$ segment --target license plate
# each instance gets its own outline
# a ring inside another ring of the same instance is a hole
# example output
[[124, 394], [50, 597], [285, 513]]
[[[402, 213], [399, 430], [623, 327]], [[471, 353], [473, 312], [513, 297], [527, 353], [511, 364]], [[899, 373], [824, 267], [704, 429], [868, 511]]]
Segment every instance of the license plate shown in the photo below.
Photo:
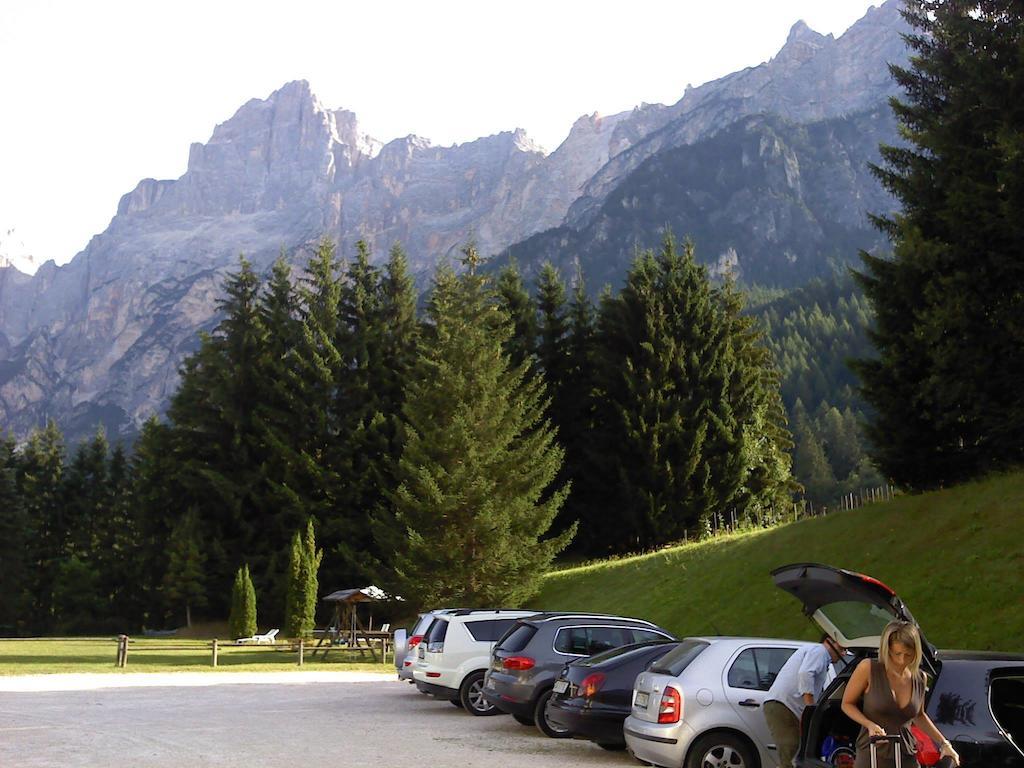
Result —
[[424, 648], [420, 647], [418, 650], [418, 658], [422, 660], [423, 659], [425, 658], [425, 652]]
[[568, 688], [568, 680], [561, 679], [557, 680], [553, 687], [554, 692], [558, 694], [564, 693]]
[[649, 701], [649, 692], [637, 692], [635, 697], [634, 706], [638, 708], [645, 709], [647, 708]]

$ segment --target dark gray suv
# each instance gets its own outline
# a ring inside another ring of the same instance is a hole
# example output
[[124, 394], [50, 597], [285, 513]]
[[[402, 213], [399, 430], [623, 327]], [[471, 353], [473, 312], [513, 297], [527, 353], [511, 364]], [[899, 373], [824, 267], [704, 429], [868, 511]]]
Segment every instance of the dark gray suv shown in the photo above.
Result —
[[554, 684], [566, 663], [631, 643], [676, 639], [671, 633], [645, 620], [611, 615], [560, 612], [539, 614], [521, 619], [498, 641], [492, 652], [490, 665], [485, 678], [483, 691], [485, 698], [497, 708], [514, 716], [523, 725], [535, 725], [545, 734], [552, 737], [569, 737], [569, 732], [548, 721], [545, 710]]

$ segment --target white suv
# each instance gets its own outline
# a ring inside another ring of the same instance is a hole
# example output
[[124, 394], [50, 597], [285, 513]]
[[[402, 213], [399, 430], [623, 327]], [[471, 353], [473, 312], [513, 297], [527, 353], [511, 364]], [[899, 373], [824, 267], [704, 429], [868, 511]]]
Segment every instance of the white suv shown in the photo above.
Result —
[[491, 652], [495, 643], [519, 618], [534, 615], [537, 611], [523, 610], [476, 610], [464, 609], [434, 616], [433, 620], [416, 649], [417, 658], [413, 671], [415, 685], [422, 692], [461, 706], [474, 715], [489, 715], [500, 712], [485, 699], [482, 692], [484, 675], [489, 665]]
[[434, 618], [439, 615], [454, 613], [460, 609], [451, 608], [449, 609], [439, 609], [420, 614], [413, 630], [400, 648], [396, 641], [395, 652], [395, 659], [398, 670], [398, 679], [414, 683], [413, 670], [417, 655], [417, 646], [422, 641]]

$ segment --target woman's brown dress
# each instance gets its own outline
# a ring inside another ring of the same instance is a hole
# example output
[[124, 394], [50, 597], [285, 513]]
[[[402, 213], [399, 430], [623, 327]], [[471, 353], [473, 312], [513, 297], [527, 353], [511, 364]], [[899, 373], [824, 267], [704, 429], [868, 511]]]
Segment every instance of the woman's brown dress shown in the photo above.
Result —
[[[910, 699], [904, 708], [898, 706], [881, 661], [872, 660], [870, 670], [870, 685], [863, 698], [862, 710], [866, 717], [883, 728], [890, 735], [905, 733], [909, 736], [909, 722], [922, 711], [925, 697], [925, 680], [923, 672], [913, 678]], [[855, 768], [871, 768], [870, 745], [867, 731], [862, 727], [856, 741], [856, 751]], [[878, 743], [877, 748], [877, 768], [894, 768], [895, 762], [891, 743]], [[916, 757], [903, 746], [902, 768], [917, 768]]]

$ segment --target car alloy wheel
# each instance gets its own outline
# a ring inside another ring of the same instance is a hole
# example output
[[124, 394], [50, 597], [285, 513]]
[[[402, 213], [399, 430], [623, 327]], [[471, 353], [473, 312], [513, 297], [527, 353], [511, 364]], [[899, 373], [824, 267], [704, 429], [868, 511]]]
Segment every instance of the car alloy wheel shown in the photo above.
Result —
[[498, 710], [483, 695], [484, 671], [477, 671], [467, 676], [460, 687], [459, 699], [466, 710], [475, 716], [487, 716], [497, 714]]
[[687, 768], [753, 768], [754, 762], [747, 745], [737, 737], [727, 733], [710, 734], [699, 739], [691, 749], [690, 758], [687, 762]]

